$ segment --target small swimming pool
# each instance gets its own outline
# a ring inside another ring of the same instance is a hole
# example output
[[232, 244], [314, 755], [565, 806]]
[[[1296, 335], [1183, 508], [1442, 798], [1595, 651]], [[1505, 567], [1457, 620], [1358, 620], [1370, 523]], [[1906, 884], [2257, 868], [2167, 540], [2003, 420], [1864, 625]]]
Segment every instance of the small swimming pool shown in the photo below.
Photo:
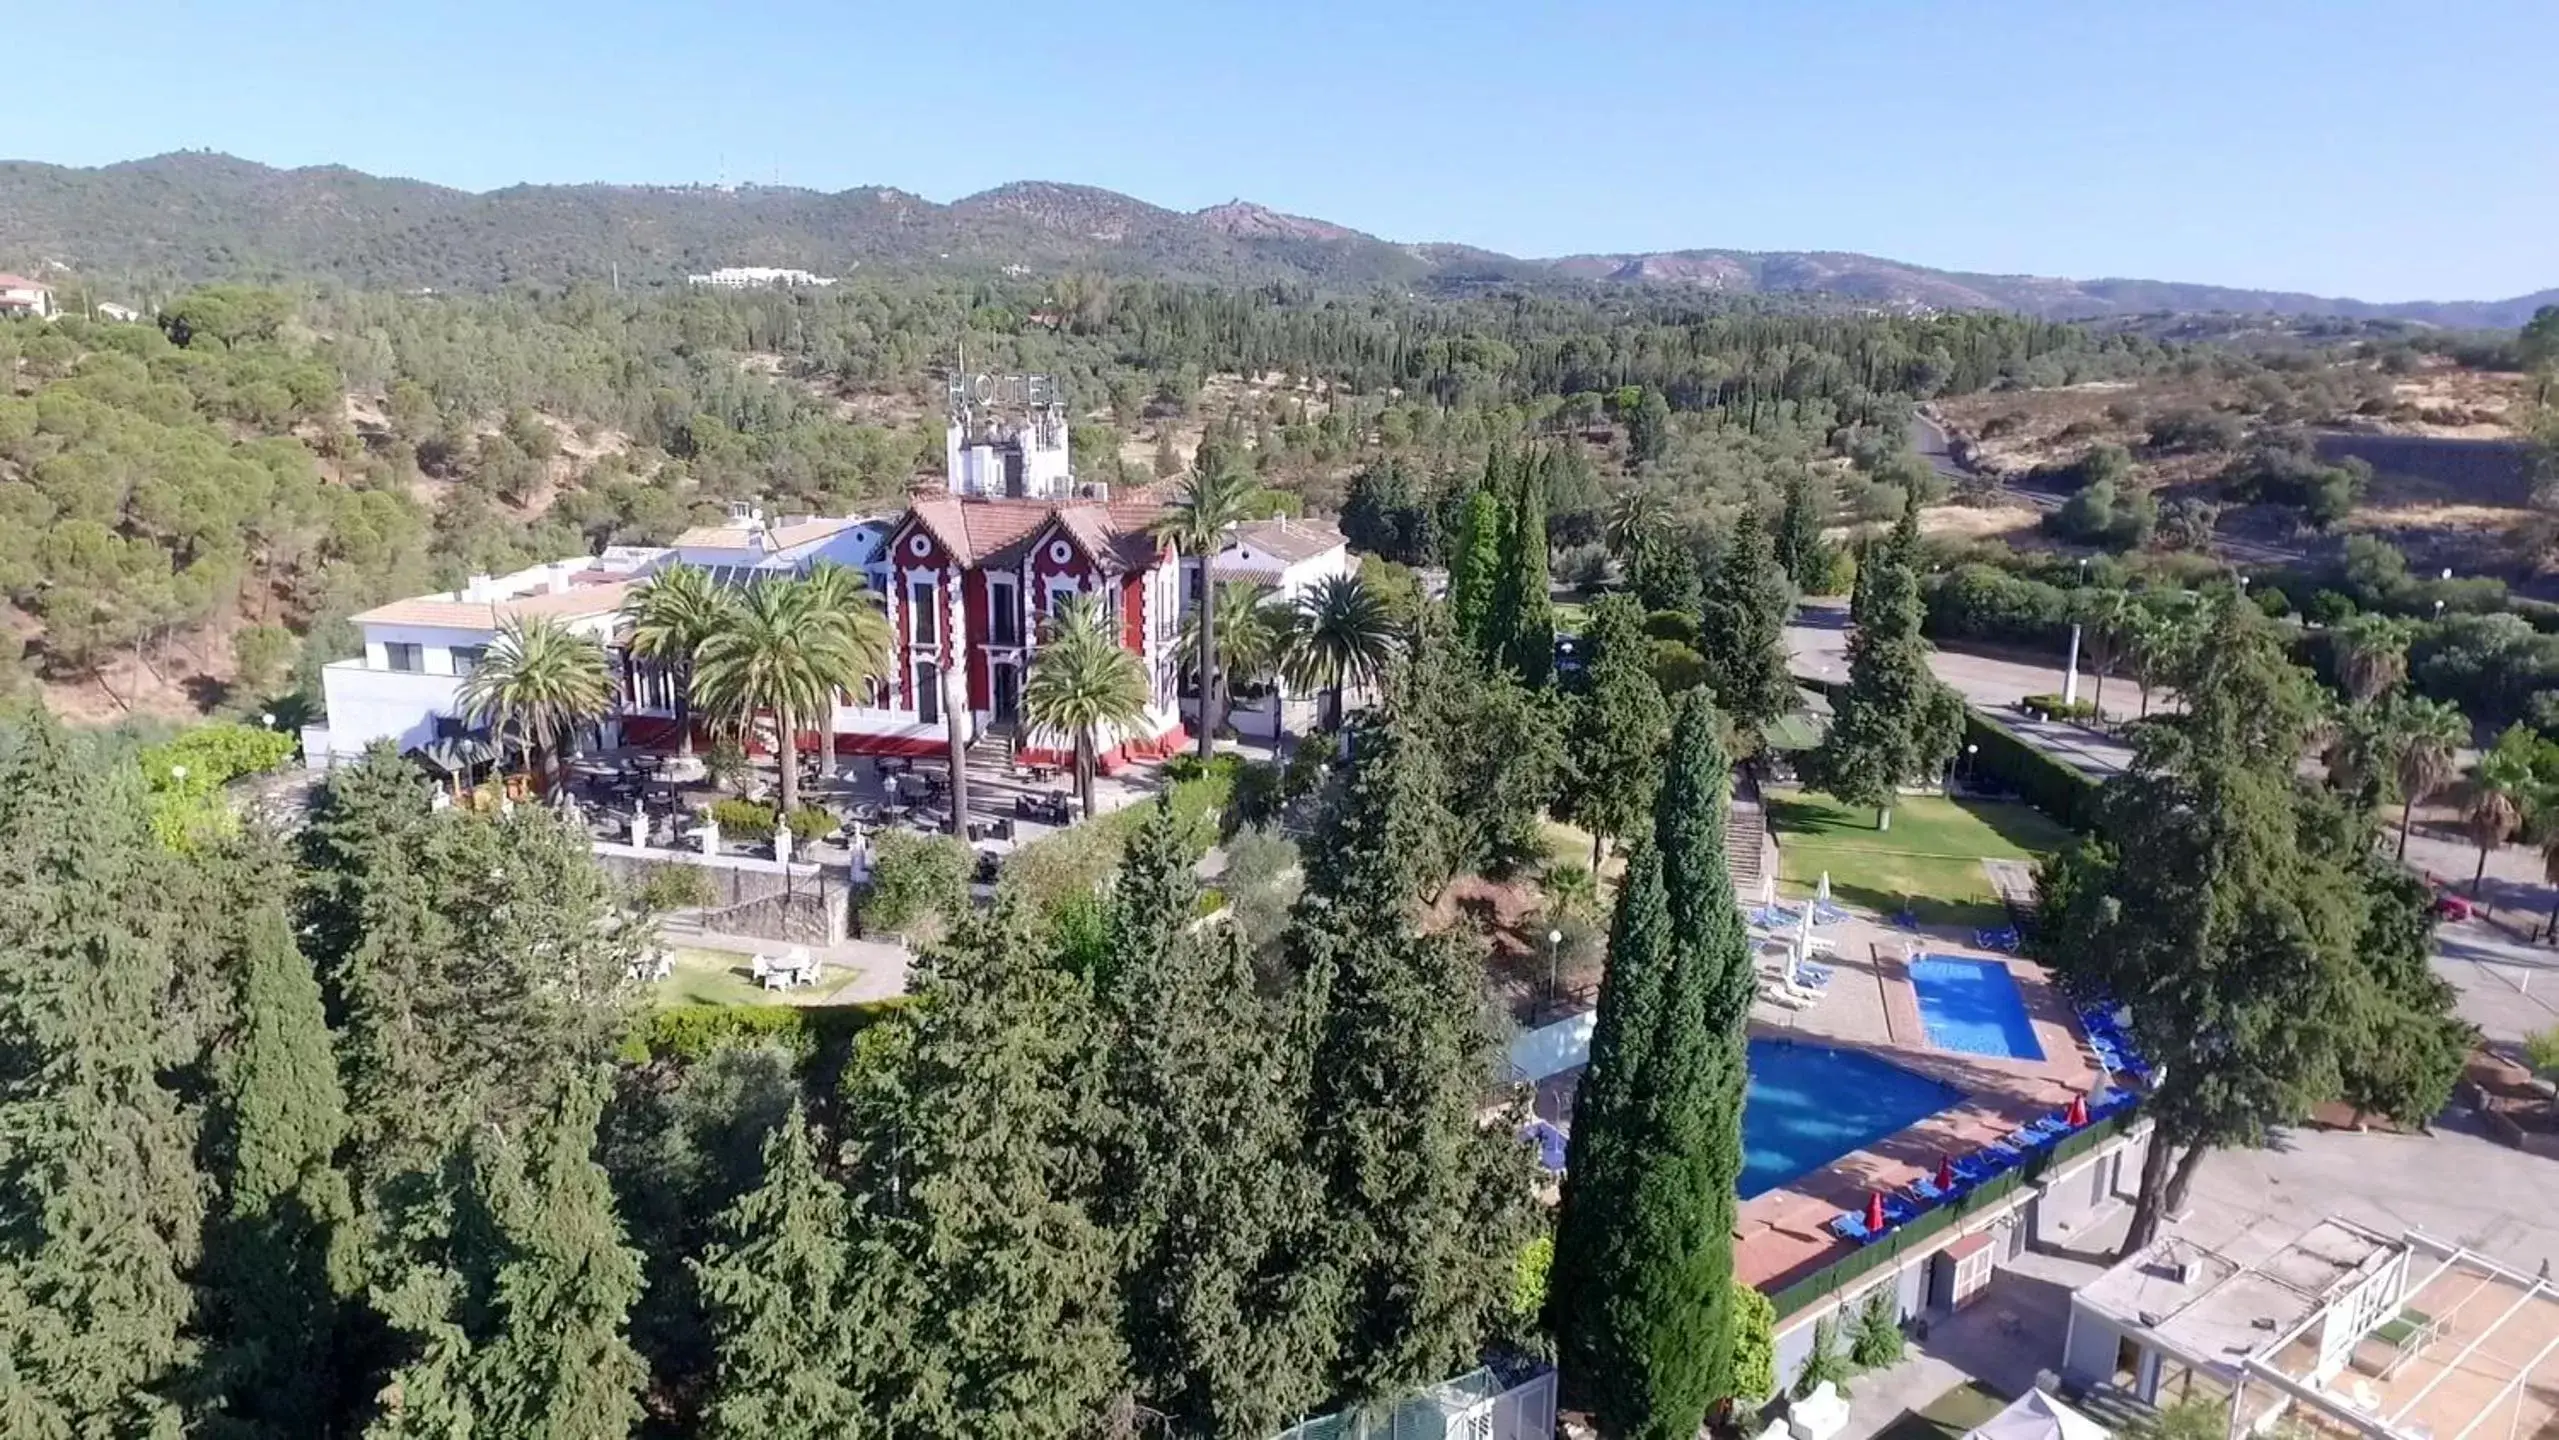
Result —
[[1963, 1099], [1963, 1092], [1861, 1052], [1763, 1038], [1748, 1042], [1748, 1081], [1743, 1122], [1744, 1165], [1737, 1193], [1746, 1200], [1830, 1164]]
[[2045, 1058], [2010, 968], [1998, 961], [1929, 955], [1912, 962], [1907, 969], [1928, 1042], [1940, 1049], [1994, 1058], [2032, 1060]]

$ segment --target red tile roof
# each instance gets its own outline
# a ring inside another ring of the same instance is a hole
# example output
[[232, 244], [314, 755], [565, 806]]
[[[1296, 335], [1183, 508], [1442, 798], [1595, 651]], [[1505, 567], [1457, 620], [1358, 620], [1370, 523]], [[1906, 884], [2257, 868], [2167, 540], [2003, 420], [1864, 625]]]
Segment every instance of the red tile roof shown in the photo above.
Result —
[[1054, 519], [1087, 553], [1108, 569], [1142, 568], [1156, 561], [1160, 548], [1146, 530], [1165, 508], [1151, 499], [1092, 502], [940, 497], [919, 499], [910, 506], [909, 518], [929, 532], [964, 568], [1017, 562], [1022, 548]]

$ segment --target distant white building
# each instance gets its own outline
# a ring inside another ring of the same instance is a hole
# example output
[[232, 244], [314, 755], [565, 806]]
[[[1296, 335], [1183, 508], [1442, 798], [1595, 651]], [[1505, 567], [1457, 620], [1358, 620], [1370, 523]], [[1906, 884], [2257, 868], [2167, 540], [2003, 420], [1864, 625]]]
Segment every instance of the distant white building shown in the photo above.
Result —
[[[1266, 587], [1280, 601], [1295, 601], [1323, 579], [1355, 573], [1357, 565], [1341, 532], [1331, 521], [1299, 518], [1277, 518], [1239, 523], [1228, 532], [1229, 538], [1212, 563], [1214, 574], [1219, 583], [1247, 583]], [[1195, 561], [1185, 565], [1182, 602], [1187, 606], [1196, 598], [1198, 565]]]
[[119, 323], [136, 323], [144, 318], [141, 310], [112, 302], [101, 302], [94, 307], [96, 318]]
[[802, 269], [763, 267], [726, 267], [703, 274], [687, 275], [690, 285], [735, 289], [809, 286], [826, 287], [839, 283], [835, 277], [823, 277]]
[[14, 274], [0, 273], [0, 316], [31, 316], [41, 319], [50, 319], [57, 313], [50, 288], [40, 282]]

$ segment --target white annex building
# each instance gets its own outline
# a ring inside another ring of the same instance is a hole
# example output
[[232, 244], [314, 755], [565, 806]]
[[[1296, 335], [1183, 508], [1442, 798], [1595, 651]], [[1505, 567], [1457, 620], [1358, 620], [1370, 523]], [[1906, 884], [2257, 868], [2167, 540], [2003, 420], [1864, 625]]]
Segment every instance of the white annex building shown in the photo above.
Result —
[[2550, 1362], [2559, 1345], [2559, 1296], [2550, 1281], [2415, 1231], [2395, 1237], [2331, 1216], [2303, 1228], [2299, 1216], [2267, 1219], [2215, 1249], [2170, 1236], [2125, 1259], [2073, 1296], [2062, 1379], [2077, 1386], [2118, 1388], [2151, 1405], [2201, 1399], [2227, 1407], [2230, 1436], [2263, 1433], [2280, 1421], [2342, 1440], [2519, 1440], [2559, 1426], [2559, 1375]]

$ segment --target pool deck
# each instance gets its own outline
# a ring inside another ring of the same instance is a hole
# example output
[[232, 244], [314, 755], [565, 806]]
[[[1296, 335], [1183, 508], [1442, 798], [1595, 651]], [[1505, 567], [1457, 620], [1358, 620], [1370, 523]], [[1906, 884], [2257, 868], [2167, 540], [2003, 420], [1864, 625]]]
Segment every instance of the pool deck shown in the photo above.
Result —
[[[1739, 1204], [1735, 1234], [1735, 1278], [1746, 1284], [1772, 1289], [1818, 1269], [1854, 1247], [1827, 1232], [1833, 1217], [1862, 1208], [1872, 1191], [1893, 1190], [1934, 1171], [1942, 1157], [1994, 1141], [2025, 1122], [2063, 1109], [2074, 1095], [2092, 1094], [2106, 1082], [2066, 1000], [2039, 965], [2017, 957], [1984, 951], [1944, 928], [1914, 932], [1891, 928], [1853, 912], [1849, 918], [1815, 932], [1835, 945], [1832, 984], [1819, 1002], [1798, 1011], [1763, 1000], [1753, 1009], [1751, 1035], [1867, 1052], [1966, 1092], [1968, 1099], [1791, 1182]], [[1927, 1044], [1904, 953], [1915, 943], [1921, 954], [1999, 961], [2010, 968], [2045, 1056], [2037, 1062], [1941, 1051]], [[1541, 1084], [1535, 1107], [1540, 1115], [1569, 1125], [1576, 1068]]]

